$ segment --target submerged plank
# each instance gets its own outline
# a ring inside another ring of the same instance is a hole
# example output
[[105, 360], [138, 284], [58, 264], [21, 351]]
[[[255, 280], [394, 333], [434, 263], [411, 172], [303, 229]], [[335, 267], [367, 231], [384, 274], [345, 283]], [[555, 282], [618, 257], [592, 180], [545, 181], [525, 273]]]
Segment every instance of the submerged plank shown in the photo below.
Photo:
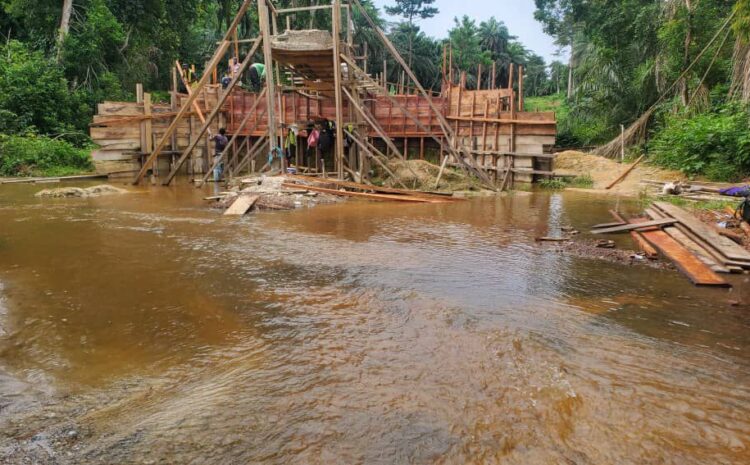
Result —
[[261, 197], [257, 195], [240, 195], [235, 201], [224, 213], [225, 216], [241, 216], [248, 212], [252, 207], [258, 200]]
[[681, 245], [667, 233], [661, 230], [655, 230], [641, 233], [645, 238], [665, 256], [669, 258], [677, 267], [684, 274], [697, 286], [730, 287], [729, 283], [722, 278], [686, 248]]

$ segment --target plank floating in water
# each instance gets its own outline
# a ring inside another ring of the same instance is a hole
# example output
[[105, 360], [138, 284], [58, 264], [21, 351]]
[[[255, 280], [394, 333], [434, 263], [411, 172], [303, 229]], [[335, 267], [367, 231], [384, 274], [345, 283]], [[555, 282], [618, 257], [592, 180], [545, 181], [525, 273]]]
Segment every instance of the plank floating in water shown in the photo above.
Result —
[[247, 213], [253, 206], [258, 200], [261, 197], [257, 195], [240, 195], [235, 201], [224, 213], [225, 216], [241, 216]]
[[623, 232], [635, 230], [645, 229], [653, 227], [671, 225], [678, 221], [674, 219], [661, 219], [657, 220], [654, 220], [641, 223], [637, 223], [592, 230], [592, 234], [601, 234]]

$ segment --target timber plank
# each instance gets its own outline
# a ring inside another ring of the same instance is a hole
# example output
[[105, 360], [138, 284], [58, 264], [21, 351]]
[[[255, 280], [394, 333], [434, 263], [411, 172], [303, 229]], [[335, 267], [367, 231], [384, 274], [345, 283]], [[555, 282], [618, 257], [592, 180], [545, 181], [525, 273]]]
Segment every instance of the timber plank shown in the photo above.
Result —
[[241, 216], [245, 214], [253, 207], [260, 197], [259, 195], [240, 195], [224, 213], [224, 216]]
[[645, 229], [653, 227], [670, 225], [676, 223], [676, 219], [667, 218], [669, 219], [662, 219], [649, 221], [641, 223], [637, 223], [592, 230], [592, 234], [601, 234], [623, 232], [641, 229]]
[[287, 188], [298, 189], [302, 188], [311, 191], [325, 193], [340, 196], [365, 198], [366, 199], [380, 201], [395, 201], [417, 203], [446, 203], [446, 200], [432, 199], [402, 195], [380, 194], [376, 194], [338, 190], [318, 187], [298, 184], [294, 183], [283, 183], [282, 186]]
[[697, 286], [730, 287], [730, 284], [713, 271], [710, 267], [705, 264], [668, 234], [661, 230], [642, 232], [642, 235], [665, 256], [672, 260], [677, 267], [681, 271]]
[[688, 212], [674, 205], [664, 202], [655, 202], [653, 205], [673, 218], [700, 237], [723, 255], [731, 260], [742, 261], [750, 261], [750, 253], [729, 239], [722, 236], [710, 228]]

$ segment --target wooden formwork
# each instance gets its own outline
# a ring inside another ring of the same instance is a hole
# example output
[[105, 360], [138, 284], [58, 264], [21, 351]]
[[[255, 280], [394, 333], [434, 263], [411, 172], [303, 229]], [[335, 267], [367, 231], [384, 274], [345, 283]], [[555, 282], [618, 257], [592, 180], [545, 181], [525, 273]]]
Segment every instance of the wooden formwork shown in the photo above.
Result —
[[[383, 76], [373, 77], [367, 74], [366, 57], [355, 57], [353, 52], [351, 10], [356, 7], [370, 21], [358, 0], [340, 1], [314, 9], [331, 9], [333, 31], [278, 31], [277, 17], [301, 8], [281, 10], [266, 0], [258, 2], [261, 33], [241, 64], [244, 71], [261, 43], [268, 76], [263, 95], [242, 89], [237, 75], [225, 91], [216, 82], [216, 68], [230, 50], [231, 36], [252, 2], [244, 0], [239, 13], [197, 84], [187, 95], [177, 93], [177, 69], [181, 77], [183, 70], [177, 64], [170, 104], [151, 104], [150, 96], [139, 89], [137, 102], [105, 102], [100, 104], [91, 128], [91, 138], [102, 147], [93, 153], [101, 171], [138, 170], [137, 183], [150, 168], [155, 174], [167, 170], [167, 184], [178, 171], [189, 174], [208, 173], [213, 147], [207, 136], [225, 126], [232, 142], [221, 158], [235, 168], [251, 155], [254, 159], [266, 146], [282, 148], [293, 126], [299, 129], [296, 150], [305, 145], [308, 125], [323, 120], [336, 121], [336, 139], [333, 168], [339, 178], [366, 176], [370, 160], [382, 156], [369, 140], [378, 139], [386, 144], [385, 155], [409, 157], [409, 147], [418, 148], [420, 158], [425, 158], [425, 140], [438, 147], [442, 164], [461, 166], [476, 174], [487, 184], [493, 181], [505, 187], [507, 181], [532, 181], [535, 175], [548, 175], [552, 170], [550, 157], [544, 153], [555, 143], [556, 125], [554, 112], [523, 112], [523, 68], [516, 67], [506, 88], [499, 88], [491, 81], [486, 89], [467, 89], [465, 75], [459, 76], [458, 84], [454, 83], [452, 66], [443, 65], [443, 92], [438, 96], [425, 91], [379, 27], [370, 24], [404, 70], [398, 88], [403, 94], [390, 95], [391, 88]], [[321, 45], [298, 47], [292, 43], [295, 36], [311, 33], [325, 39]], [[357, 144], [345, 154], [341, 142], [345, 131], [356, 134]], [[342, 28], [342, 10], [346, 11], [346, 25]], [[282, 80], [281, 70], [289, 77]]]

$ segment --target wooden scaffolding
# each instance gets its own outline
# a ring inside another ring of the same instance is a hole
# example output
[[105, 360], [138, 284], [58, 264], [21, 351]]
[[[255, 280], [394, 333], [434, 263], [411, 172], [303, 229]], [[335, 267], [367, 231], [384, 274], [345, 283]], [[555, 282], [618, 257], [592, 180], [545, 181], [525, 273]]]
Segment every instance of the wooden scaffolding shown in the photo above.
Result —
[[[237, 29], [253, 2], [245, 0], [197, 83], [185, 82], [183, 94], [177, 89], [186, 72], [178, 62], [174, 71], [171, 105], [152, 105], [150, 95], [139, 89], [137, 103], [103, 102], [92, 125], [92, 138], [103, 147], [94, 157], [107, 158], [110, 152], [128, 153], [138, 169], [133, 183], [140, 183], [149, 171], [167, 185], [181, 172], [203, 175], [198, 184], [207, 181], [214, 166], [224, 162], [226, 176], [236, 176], [245, 170], [284, 172], [286, 165], [282, 152], [289, 135], [315, 119], [333, 120], [335, 129], [332, 176], [367, 183], [371, 166], [376, 165], [390, 176], [389, 158], [409, 159], [409, 140], [419, 140], [419, 158], [424, 158], [425, 140], [439, 151], [441, 171], [451, 165], [473, 174], [489, 189], [505, 189], [516, 179], [529, 182], [536, 176], [552, 176], [551, 156], [544, 150], [555, 143], [555, 113], [523, 112], [523, 68], [512, 69], [507, 87], [499, 88], [492, 76], [483, 90], [481, 76], [476, 90], [467, 90], [463, 72], [454, 84], [451, 48], [444, 49], [442, 92], [427, 92], [383, 31], [374, 23], [358, 0], [334, 0], [328, 5], [279, 9], [269, 0], [257, 1], [260, 35], [255, 39], [238, 41]], [[365, 20], [401, 70], [399, 83], [387, 83], [387, 72], [373, 77], [367, 70], [367, 48], [354, 45], [354, 13]], [[292, 31], [290, 15], [312, 10], [331, 12], [331, 31]], [[241, 79], [260, 49], [266, 69], [265, 85], [259, 93], [242, 89]], [[231, 140], [219, 159], [211, 162], [209, 134], [215, 133], [219, 127], [226, 127]], [[217, 69], [233, 48], [235, 62], [231, 80], [226, 86], [219, 85]], [[304, 139], [295, 145], [294, 161], [301, 166], [299, 149]], [[240, 42], [250, 47], [240, 63], [239, 58]], [[312, 172], [326, 171], [316, 161]], [[285, 20], [286, 28], [281, 32], [277, 24]], [[397, 139], [404, 139], [402, 148], [396, 144]]]

